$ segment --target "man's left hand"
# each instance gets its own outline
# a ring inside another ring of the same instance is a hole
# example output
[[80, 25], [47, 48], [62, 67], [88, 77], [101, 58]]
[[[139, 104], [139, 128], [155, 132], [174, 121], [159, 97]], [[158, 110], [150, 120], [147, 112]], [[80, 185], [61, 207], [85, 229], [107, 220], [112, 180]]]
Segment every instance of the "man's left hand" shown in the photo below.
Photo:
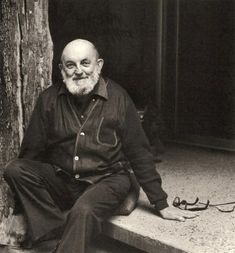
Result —
[[191, 219], [196, 217], [199, 215], [192, 212], [185, 210], [178, 209], [174, 207], [170, 207], [170, 206], [158, 211], [160, 215], [163, 219], [172, 220], [180, 221], [183, 222], [187, 219]]

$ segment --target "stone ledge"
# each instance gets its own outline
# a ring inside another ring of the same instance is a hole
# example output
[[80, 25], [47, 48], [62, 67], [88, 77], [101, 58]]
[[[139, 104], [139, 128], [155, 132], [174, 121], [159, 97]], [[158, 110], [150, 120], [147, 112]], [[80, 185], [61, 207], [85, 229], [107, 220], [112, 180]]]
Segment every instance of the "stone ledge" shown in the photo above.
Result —
[[158, 252], [165, 253], [235, 253], [235, 229], [234, 225], [235, 221], [235, 213], [219, 213], [216, 209], [212, 208], [204, 211], [198, 212], [199, 217], [182, 222], [164, 220], [157, 216], [151, 208], [147, 201], [146, 197], [145, 198], [143, 193], [139, 202], [139, 206], [128, 216], [117, 216], [113, 217], [104, 223], [103, 233], [110, 238], [117, 240], [149, 253], [154, 253]]
[[[138, 207], [128, 217], [120, 216], [114, 217], [105, 223], [104, 229], [104, 233], [108, 236], [141, 249], [149, 253], [157, 252], [166, 253], [172, 252], [202, 253], [235, 253], [235, 211], [228, 213], [219, 212], [216, 208], [210, 207], [206, 210], [197, 212], [198, 217], [184, 222], [170, 221], [164, 220], [154, 214], [144, 193], [142, 191]], [[235, 157], [234, 153], [222, 152], [204, 149], [174, 146], [168, 148], [167, 153], [164, 154], [162, 163], [158, 164], [158, 171], [162, 177], [163, 187], [169, 195], [168, 202], [172, 203], [173, 199], [177, 196], [192, 202], [198, 196], [200, 201], [205, 202], [209, 199], [212, 204], [230, 202], [234, 202], [235, 190], [234, 186], [235, 178], [234, 163], [235, 165]], [[225, 210], [231, 210], [235, 204], [220, 207]]]
[[[164, 220], [157, 216], [151, 208], [144, 193], [142, 191], [138, 206], [129, 216], [117, 216], [113, 217], [104, 223], [104, 234], [116, 240], [135, 247], [149, 253], [157, 252], [166, 253], [235, 253], [235, 212], [229, 213], [222, 213], [212, 207], [204, 211], [198, 212], [199, 217], [183, 222], [170, 221]], [[163, 181], [163, 187], [169, 195], [169, 203], [171, 203], [174, 197], [178, 196], [189, 201], [193, 201], [197, 197], [204, 202], [208, 199], [213, 203], [228, 202], [234, 201], [235, 191], [234, 185], [235, 179], [235, 172], [234, 170], [235, 158], [234, 154], [197, 149], [173, 147], [168, 149], [168, 152], [164, 155], [162, 163], [158, 164], [158, 170], [162, 177]], [[103, 249], [102, 253], [117, 252], [119, 251], [104, 251]], [[231, 206], [223, 208], [231, 209]]]
[[125, 244], [130, 245], [141, 250], [145, 252], [152, 253], [160, 252], [163, 253], [184, 253], [189, 252], [186, 248], [185, 250], [175, 243], [171, 242], [170, 238], [166, 239], [162, 239], [159, 233], [161, 233], [161, 229], [162, 219], [155, 214], [153, 210], [148, 203], [146, 198], [142, 191], [141, 194], [138, 206], [129, 216], [117, 216], [113, 217], [105, 222], [103, 226], [103, 234], [113, 239], [120, 241]]

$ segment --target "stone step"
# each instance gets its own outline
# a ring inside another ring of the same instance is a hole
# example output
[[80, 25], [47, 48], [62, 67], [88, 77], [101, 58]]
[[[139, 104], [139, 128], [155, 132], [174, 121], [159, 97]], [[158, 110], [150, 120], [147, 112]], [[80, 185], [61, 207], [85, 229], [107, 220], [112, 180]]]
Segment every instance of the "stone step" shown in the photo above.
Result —
[[[157, 216], [148, 201], [145, 194], [141, 191], [140, 199], [138, 203], [138, 207], [128, 216], [115, 216], [104, 223], [103, 230], [103, 234], [113, 240], [119, 241], [123, 245], [130, 248], [128, 253], [137, 252], [162, 253], [235, 253], [235, 212], [225, 213], [219, 212], [216, 208], [210, 207], [206, 211], [196, 212], [200, 215], [196, 218], [181, 222], [164, 220]], [[176, 195], [191, 202], [197, 197], [204, 203], [208, 198], [212, 203], [230, 202], [234, 201], [235, 191], [234, 185], [235, 179], [235, 173], [234, 169], [235, 161], [235, 154], [214, 151], [188, 148], [171, 147], [163, 158], [163, 162], [158, 165], [158, 170], [162, 177], [163, 183], [163, 187], [169, 195], [168, 201], [171, 204]], [[0, 239], [4, 234], [3, 227], [9, 232], [5, 232], [5, 236], [12, 231], [18, 234], [17, 227], [20, 229], [20, 225], [12, 219], [8, 220], [5, 219], [5, 225], [0, 223]], [[105, 249], [100, 248], [100, 253], [110, 253]], [[223, 209], [231, 209], [233, 205], [223, 206]], [[9, 224], [15, 229], [9, 231]], [[116, 248], [114, 248], [110, 251], [116, 253]], [[116, 247], [120, 249], [121, 245]], [[99, 250], [98, 245], [96, 250]]]

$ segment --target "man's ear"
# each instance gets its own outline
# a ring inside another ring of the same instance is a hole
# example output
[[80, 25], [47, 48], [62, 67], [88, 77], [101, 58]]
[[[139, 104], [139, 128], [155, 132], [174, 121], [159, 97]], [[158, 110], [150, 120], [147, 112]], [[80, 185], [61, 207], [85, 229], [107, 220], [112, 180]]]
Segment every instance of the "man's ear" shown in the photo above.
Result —
[[99, 73], [100, 75], [104, 62], [105, 61], [101, 58], [100, 57], [97, 61], [97, 62]]
[[62, 63], [59, 63], [58, 66], [61, 71], [63, 68], [63, 67]]

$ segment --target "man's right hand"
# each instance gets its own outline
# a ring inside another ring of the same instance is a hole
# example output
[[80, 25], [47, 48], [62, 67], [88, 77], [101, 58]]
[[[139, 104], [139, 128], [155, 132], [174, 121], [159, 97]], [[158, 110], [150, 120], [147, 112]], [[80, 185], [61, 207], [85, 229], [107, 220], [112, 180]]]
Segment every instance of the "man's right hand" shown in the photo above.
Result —
[[183, 222], [187, 219], [191, 219], [196, 217], [199, 216], [198, 214], [185, 210], [178, 209], [172, 206], [170, 206], [158, 211], [160, 215], [163, 219], [171, 220], [175, 220], [178, 221]]

